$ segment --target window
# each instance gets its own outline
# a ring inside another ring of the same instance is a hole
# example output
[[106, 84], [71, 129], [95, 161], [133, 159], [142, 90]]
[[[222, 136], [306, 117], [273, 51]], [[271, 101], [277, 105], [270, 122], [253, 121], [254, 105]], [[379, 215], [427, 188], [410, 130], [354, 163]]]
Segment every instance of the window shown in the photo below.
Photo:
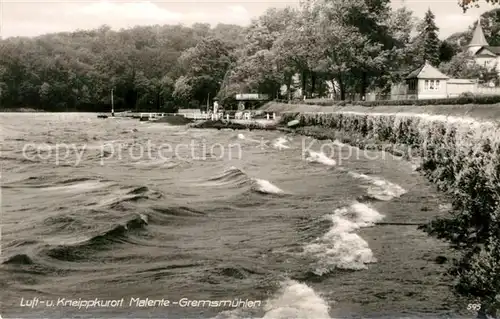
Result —
[[440, 89], [440, 84], [441, 84], [439, 80], [425, 80], [425, 90], [431, 91], [435, 91]]
[[416, 90], [416, 80], [412, 80], [414, 79], [410, 80], [409, 79], [408, 86], [408, 90], [412, 91]]

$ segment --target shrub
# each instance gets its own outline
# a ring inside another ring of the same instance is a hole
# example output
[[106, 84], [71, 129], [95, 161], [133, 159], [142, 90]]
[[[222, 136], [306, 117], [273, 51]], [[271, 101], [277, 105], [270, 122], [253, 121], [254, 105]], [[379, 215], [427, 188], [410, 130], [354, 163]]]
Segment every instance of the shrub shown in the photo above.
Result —
[[281, 103], [300, 104], [322, 106], [335, 106], [358, 105], [369, 107], [384, 106], [418, 105], [420, 106], [431, 105], [453, 105], [476, 104], [493, 104], [500, 103], [500, 95], [493, 95], [489, 96], [479, 95], [475, 95], [469, 92], [466, 92], [455, 98], [435, 99], [407, 100], [390, 100], [368, 101], [350, 101], [328, 100], [293, 100], [289, 101], [283, 100], [277, 100], [275, 101]]

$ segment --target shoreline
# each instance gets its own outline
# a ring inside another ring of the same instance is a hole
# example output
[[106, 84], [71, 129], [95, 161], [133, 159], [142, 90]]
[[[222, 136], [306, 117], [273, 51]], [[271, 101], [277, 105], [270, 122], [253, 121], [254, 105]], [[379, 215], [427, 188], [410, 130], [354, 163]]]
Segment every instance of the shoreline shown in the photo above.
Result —
[[408, 106], [404, 105], [396, 106], [382, 106], [370, 107], [357, 105], [343, 106], [327, 106], [303, 104], [287, 104], [275, 102], [270, 102], [259, 109], [266, 112], [275, 112], [280, 114], [299, 113], [335, 113], [339, 112], [344, 113], [348, 113], [352, 112], [359, 113], [363, 113], [367, 115], [376, 114], [397, 114], [420, 115], [425, 114], [431, 116], [456, 117], [471, 118], [480, 120], [500, 122], [500, 104], [477, 105], [473, 104], [459, 105], [440, 105], [418, 106]]
[[[321, 140], [330, 140], [361, 149], [388, 152], [405, 160], [412, 164], [414, 171], [417, 171], [435, 186], [437, 191], [452, 199], [451, 207], [444, 217], [436, 216], [430, 223], [417, 227], [429, 236], [440, 240], [451, 248], [449, 256], [458, 256], [449, 259], [447, 266], [449, 272], [452, 276], [454, 284], [450, 287], [457, 300], [472, 298], [480, 300], [487, 312], [495, 311], [494, 305], [489, 305], [489, 300], [496, 297], [479, 295], [474, 293], [491, 285], [489, 276], [480, 277], [467, 291], [459, 290], [461, 285], [469, 285], [470, 276], [477, 276], [474, 271], [488, 271], [484, 269], [475, 270], [474, 265], [482, 260], [484, 254], [494, 254], [493, 248], [486, 247], [491, 239], [491, 233], [495, 224], [497, 213], [497, 206], [486, 203], [497, 203], [500, 195], [500, 185], [497, 179], [500, 172], [500, 106], [497, 113], [481, 118], [461, 109], [455, 114], [446, 114], [413, 113], [406, 110], [399, 112], [383, 112], [374, 109], [370, 112], [354, 110], [339, 110], [335, 112], [291, 112], [281, 113], [280, 119], [272, 129], [290, 134], [306, 136]], [[285, 125], [292, 120], [298, 120], [299, 124], [291, 129]], [[495, 255], [490, 255], [491, 260], [497, 260]], [[464, 224], [458, 228], [457, 222]]]
[[[0, 109], [0, 113], [51, 113], [44, 110], [40, 110], [31, 108], [16, 108], [14, 109]], [[62, 112], [58, 112], [56, 113], [60, 113]]]

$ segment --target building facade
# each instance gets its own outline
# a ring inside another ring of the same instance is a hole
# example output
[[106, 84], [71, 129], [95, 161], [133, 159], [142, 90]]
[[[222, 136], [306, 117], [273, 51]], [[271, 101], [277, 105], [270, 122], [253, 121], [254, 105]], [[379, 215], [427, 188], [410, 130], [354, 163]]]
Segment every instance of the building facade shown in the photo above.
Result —
[[454, 79], [444, 74], [426, 61], [424, 64], [409, 74], [404, 83], [393, 85], [391, 91], [391, 100], [397, 100], [420, 99], [439, 99], [459, 97], [461, 94], [468, 93], [476, 95], [500, 95], [500, 87], [485, 87], [479, 84], [479, 79]]
[[500, 47], [494, 46], [490, 46], [485, 38], [483, 30], [479, 19], [476, 26], [473, 32], [473, 36], [471, 41], [467, 47], [468, 52], [471, 54], [475, 62], [478, 64], [488, 68], [495, 68], [500, 75]]

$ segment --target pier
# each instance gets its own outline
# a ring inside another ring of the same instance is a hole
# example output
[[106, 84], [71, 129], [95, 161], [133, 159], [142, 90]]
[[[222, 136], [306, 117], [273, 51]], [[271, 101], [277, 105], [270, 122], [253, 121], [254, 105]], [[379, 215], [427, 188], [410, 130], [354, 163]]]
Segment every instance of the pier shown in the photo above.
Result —
[[195, 121], [208, 121], [206, 120], [216, 121], [223, 120], [228, 121], [232, 120], [236, 122], [241, 121], [249, 121], [258, 120], [275, 121], [278, 119], [278, 115], [274, 112], [264, 113], [246, 112], [237, 112], [233, 114], [226, 114], [218, 113], [218, 114], [202, 112], [176, 113], [167, 113], [145, 112], [138, 113], [134, 112], [129, 112], [115, 113], [114, 117], [125, 117], [139, 119], [142, 121], [157, 121], [165, 117], [180, 116]]

